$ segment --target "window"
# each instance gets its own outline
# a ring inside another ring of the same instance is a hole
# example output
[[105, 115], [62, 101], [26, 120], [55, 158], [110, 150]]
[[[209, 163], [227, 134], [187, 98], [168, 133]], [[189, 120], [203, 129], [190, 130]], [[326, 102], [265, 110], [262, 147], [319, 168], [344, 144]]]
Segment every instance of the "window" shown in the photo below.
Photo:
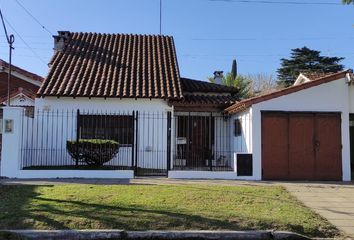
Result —
[[79, 133], [80, 138], [85, 139], [107, 139], [114, 140], [123, 145], [130, 145], [134, 143], [134, 121], [133, 116], [129, 115], [80, 115], [78, 123], [79, 123]]
[[239, 136], [243, 135], [242, 134], [242, 125], [240, 119], [236, 119], [235, 122], [234, 131], [235, 131], [234, 133], [236, 137]]

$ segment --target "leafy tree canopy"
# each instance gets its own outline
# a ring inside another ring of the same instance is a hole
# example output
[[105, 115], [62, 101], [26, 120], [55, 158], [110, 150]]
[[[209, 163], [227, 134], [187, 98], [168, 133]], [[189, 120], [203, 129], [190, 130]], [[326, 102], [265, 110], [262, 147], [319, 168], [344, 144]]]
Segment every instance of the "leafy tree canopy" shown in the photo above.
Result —
[[[223, 77], [222, 82], [222, 84], [228, 86], [237, 88], [239, 90], [238, 95], [240, 99], [245, 99], [251, 97], [252, 95], [251, 86], [252, 88], [252, 82], [248, 77], [240, 75], [238, 75], [235, 77], [234, 78], [234, 74], [230, 72], [229, 72]], [[208, 78], [210, 82], [215, 83], [215, 79], [211, 77]]]
[[343, 70], [344, 66], [338, 63], [345, 58], [339, 57], [329, 57], [320, 55], [320, 51], [312, 50], [306, 47], [293, 49], [292, 50], [290, 59], [281, 59], [281, 67], [277, 71], [278, 75], [278, 79], [277, 84], [281, 86], [287, 87], [293, 84], [296, 79], [300, 73], [312, 72], [319, 73], [326, 73], [337, 72]]

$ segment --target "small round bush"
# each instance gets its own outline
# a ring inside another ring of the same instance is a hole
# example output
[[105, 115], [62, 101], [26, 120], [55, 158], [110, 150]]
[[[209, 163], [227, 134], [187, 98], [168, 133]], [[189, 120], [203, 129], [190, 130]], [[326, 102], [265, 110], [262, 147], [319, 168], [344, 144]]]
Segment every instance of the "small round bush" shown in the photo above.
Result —
[[74, 160], [78, 160], [81, 163], [85, 163], [92, 166], [101, 166], [105, 163], [111, 160], [115, 157], [119, 150], [119, 143], [115, 141], [111, 140], [101, 139], [80, 139], [78, 142], [74, 140], [70, 141], [67, 141], [67, 149], [70, 155]]

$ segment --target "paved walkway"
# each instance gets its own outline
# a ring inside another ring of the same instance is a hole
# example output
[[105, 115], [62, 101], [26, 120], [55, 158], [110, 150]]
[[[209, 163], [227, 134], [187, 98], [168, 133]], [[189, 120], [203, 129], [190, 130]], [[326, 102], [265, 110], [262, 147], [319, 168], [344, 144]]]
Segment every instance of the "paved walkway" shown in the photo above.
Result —
[[187, 180], [179, 179], [157, 178], [137, 178], [132, 180], [110, 179], [33, 179], [29, 180], [9, 179], [0, 179], [0, 184], [13, 184], [46, 185], [69, 184], [103, 184], [107, 185], [124, 184], [168, 185], [173, 184], [181, 184], [185, 185], [194, 184], [219, 185], [250, 186], [258, 186], [263, 185], [272, 186], [284, 186], [289, 192], [295, 196], [307, 206], [311, 208], [316, 212], [329, 220], [333, 224], [346, 234], [354, 237], [354, 183], [344, 183], [332, 182], [319, 183], [299, 182], [245, 181], [219, 180]]
[[311, 208], [316, 212], [328, 220], [339, 229], [350, 236], [354, 237], [354, 185], [346, 185], [334, 184], [330, 185], [322, 184], [285, 184], [285, 186], [289, 192], [295, 196], [307, 206]]

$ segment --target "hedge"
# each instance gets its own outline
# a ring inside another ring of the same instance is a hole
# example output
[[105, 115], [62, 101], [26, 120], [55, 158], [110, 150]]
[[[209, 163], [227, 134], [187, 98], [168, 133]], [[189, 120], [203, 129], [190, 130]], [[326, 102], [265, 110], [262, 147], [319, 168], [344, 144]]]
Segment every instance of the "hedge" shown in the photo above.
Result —
[[79, 161], [81, 163], [85, 163], [88, 165], [97, 166], [101, 166], [105, 163], [111, 160], [115, 157], [119, 150], [119, 143], [115, 141], [111, 140], [101, 139], [80, 139], [78, 143], [76, 140], [67, 141], [67, 149], [70, 155], [75, 161]]

